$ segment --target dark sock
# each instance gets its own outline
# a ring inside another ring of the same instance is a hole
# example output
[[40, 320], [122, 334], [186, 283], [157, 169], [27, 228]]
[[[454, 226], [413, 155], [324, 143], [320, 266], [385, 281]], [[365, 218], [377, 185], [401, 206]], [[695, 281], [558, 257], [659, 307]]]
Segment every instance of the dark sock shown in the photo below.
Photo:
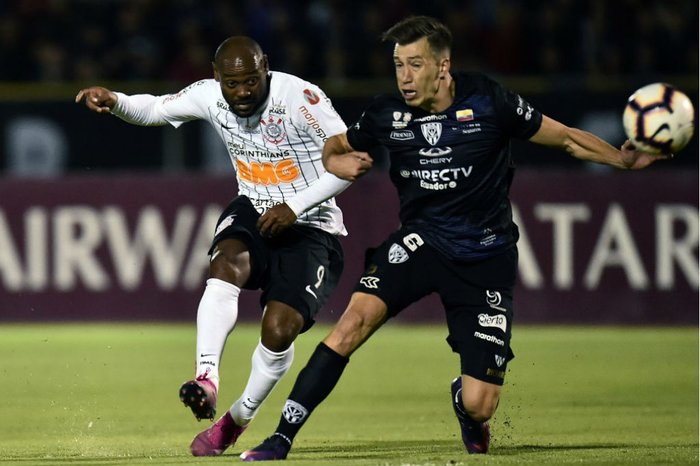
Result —
[[291, 444], [294, 438], [312, 412], [331, 392], [340, 378], [349, 358], [340, 355], [321, 342], [317, 347], [306, 365], [299, 374], [283, 410], [281, 418], [275, 433], [283, 437]]

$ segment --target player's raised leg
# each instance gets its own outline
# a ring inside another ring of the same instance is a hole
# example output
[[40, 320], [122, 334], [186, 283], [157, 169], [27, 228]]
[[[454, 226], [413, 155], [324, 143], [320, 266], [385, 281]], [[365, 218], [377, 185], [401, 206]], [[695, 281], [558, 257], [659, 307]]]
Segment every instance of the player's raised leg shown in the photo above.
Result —
[[[300, 313], [286, 304], [272, 300], [265, 309], [262, 326], [261, 339], [253, 354], [250, 375], [246, 386], [241, 396], [223, 416], [212, 426], [196, 436], [191, 445], [191, 451], [194, 456], [217, 456], [233, 445], [257, 413], [258, 409], [290, 367], [293, 361], [294, 349], [293, 342], [304, 325], [304, 319]], [[268, 348], [273, 348], [280, 351], [273, 351]]]
[[180, 388], [179, 395], [182, 402], [191, 409], [197, 419], [214, 419], [216, 411], [217, 397], [219, 382], [219, 367], [221, 358], [228, 335], [234, 328], [238, 313], [238, 299], [242, 286], [247, 280], [250, 274], [249, 256], [247, 247], [242, 241], [235, 239], [226, 239], [217, 243], [213, 250], [210, 265], [210, 276], [199, 304], [197, 316], [197, 333], [195, 378], [184, 383]]
[[253, 354], [251, 370], [247, 384], [241, 396], [234, 402], [227, 415], [223, 416], [215, 425], [198, 435], [192, 443], [192, 453], [197, 456], [220, 454], [231, 446], [256, 415], [259, 408], [291, 366], [294, 354], [293, 343], [299, 334], [313, 325], [313, 319], [325, 302], [338, 281], [342, 268], [342, 249], [336, 239], [324, 232], [292, 230], [287, 232], [270, 246], [267, 256], [269, 275], [269, 281], [263, 288], [262, 300], [266, 303], [262, 320], [260, 341]]

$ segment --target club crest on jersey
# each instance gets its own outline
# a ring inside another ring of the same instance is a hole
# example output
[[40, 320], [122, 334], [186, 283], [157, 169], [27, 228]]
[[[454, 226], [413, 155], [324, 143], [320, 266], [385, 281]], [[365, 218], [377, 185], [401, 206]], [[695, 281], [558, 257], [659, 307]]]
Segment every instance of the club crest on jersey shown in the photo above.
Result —
[[320, 97], [312, 90], [308, 89], [304, 89], [303, 94], [305, 99], [310, 105], [314, 105], [318, 103], [320, 101]]
[[274, 144], [278, 144], [285, 138], [286, 134], [284, 130], [283, 121], [281, 118], [277, 118], [270, 116], [266, 119], [261, 119], [260, 122], [263, 129], [262, 133], [264, 138], [268, 141]]
[[442, 130], [442, 124], [438, 122], [431, 122], [429, 123], [425, 123], [421, 125], [421, 130], [423, 135], [427, 142], [434, 146], [436, 145], [439, 140], [441, 136]]
[[399, 264], [407, 261], [409, 257], [405, 249], [394, 242], [391, 246], [388, 253], [388, 257], [389, 263], [394, 264]]

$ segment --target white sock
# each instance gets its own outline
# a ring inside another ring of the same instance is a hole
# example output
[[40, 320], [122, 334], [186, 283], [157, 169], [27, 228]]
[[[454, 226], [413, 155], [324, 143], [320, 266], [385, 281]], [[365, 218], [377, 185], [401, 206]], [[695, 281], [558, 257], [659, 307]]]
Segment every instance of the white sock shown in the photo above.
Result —
[[247, 385], [242, 395], [232, 406], [230, 411], [235, 422], [240, 426], [247, 425], [255, 416], [259, 407], [271, 392], [277, 383], [291, 367], [294, 355], [294, 347], [293, 343], [285, 352], [276, 353], [266, 349], [260, 341], [253, 354], [251, 371]]
[[234, 328], [238, 313], [238, 299], [241, 289], [233, 284], [214, 278], [209, 278], [207, 284], [199, 304], [197, 316], [196, 374], [198, 376], [205, 374], [218, 388], [219, 382], [219, 367], [221, 358], [228, 335]]

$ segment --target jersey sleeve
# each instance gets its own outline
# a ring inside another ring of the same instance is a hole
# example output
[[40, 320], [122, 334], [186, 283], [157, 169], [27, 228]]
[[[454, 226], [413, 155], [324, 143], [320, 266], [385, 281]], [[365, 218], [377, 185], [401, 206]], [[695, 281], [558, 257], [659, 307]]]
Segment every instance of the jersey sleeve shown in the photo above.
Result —
[[160, 99], [160, 106], [159, 111], [163, 118], [173, 126], [177, 128], [184, 122], [201, 119], [206, 119], [207, 97], [208, 94], [215, 91], [211, 86], [216, 86], [215, 81], [209, 79], [198, 81], [186, 87], [177, 93], [165, 96]]
[[356, 123], [348, 128], [347, 135], [348, 141], [350, 145], [354, 150], [366, 152], [380, 144], [377, 137], [379, 106], [376, 98], [364, 111]]
[[212, 85], [207, 79], [192, 84], [175, 94], [156, 96], [144, 94], [130, 96], [117, 92], [117, 103], [111, 113], [132, 124], [147, 126], [162, 125], [168, 123], [177, 128], [184, 122], [206, 118], [206, 93], [211, 91], [206, 89]]
[[543, 115], [519, 95], [507, 89], [494, 81], [491, 81], [497, 112], [509, 135], [517, 138], [528, 139], [538, 131], [541, 125]]
[[317, 143], [319, 147], [323, 147], [326, 140], [331, 137], [345, 132], [347, 128], [344, 122], [333, 106], [330, 100], [320, 88], [308, 82], [304, 82], [304, 88], [300, 89], [296, 97], [300, 103], [296, 108], [300, 111], [296, 112], [297, 126], [301, 128]]

